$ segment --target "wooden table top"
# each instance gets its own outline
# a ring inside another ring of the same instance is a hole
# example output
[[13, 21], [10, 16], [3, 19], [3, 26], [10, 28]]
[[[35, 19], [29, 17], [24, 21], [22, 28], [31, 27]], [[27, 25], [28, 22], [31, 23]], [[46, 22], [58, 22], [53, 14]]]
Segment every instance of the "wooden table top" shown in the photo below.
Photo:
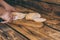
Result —
[[[50, 14], [50, 13], [46, 14], [41, 14], [42, 16], [43, 17], [47, 19], [47, 21], [43, 23], [37, 23], [32, 21], [20, 20], [13, 21], [12, 23], [2, 24], [0, 24], [0, 40], [60, 40], [60, 17], [59, 17], [55, 15], [53, 14], [55, 13]], [[21, 10], [18, 8], [19, 9], [16, 9], [21, 11], [22, 10], [25, 10], [23, 9], [28, 10], [24, 12], [33, 12], [35, 11], [25, 9], [25, 8], [21, 9]], [[54, 15], [54, 16], [53, 17], [53, 15]]]

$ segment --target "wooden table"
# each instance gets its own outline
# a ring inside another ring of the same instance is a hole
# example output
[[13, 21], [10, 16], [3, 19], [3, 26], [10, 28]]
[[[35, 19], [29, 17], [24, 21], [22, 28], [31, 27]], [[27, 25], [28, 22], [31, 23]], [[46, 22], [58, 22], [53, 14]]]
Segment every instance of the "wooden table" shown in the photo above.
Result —
[[[47, 21], [43, 23], [38, 23], [31, 21], [27, 21], [23, 19], [24, 20], [18, 20], [14, 21], [11, 23], [4, 24], [0, 24], [0, 40], [60, 40], [60, 17], [55, 15], [55, 14], [51, 12], [52, 13], [45, 14], [41, 14], [42, 16], [43, 17], [47, 19]], [[26, 12], [35, 12], [33, 10], [25, 9], [27, 8], [20, 7], [20, 9], [18, 8], [16, 9], [20, 11], [20, 12], [24, 10]]]

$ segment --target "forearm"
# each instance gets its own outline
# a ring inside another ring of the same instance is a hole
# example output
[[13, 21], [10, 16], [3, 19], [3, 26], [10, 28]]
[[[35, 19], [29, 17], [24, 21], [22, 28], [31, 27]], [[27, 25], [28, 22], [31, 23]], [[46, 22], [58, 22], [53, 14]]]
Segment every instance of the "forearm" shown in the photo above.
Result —
[[3, 0], [0, 0], [1, 3]]
[[4, 0], [0, 0], [0, 5], [3, 5], [1, 6], [6, 7], [6, 5], [8, 5]]
[[0, 0], [0, 5], [3, 5], [4, 1], [5, 0]]

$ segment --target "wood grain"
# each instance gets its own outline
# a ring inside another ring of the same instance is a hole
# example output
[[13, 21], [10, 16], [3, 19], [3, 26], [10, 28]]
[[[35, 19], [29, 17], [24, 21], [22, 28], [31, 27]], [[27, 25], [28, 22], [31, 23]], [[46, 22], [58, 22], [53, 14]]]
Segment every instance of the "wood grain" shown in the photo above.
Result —
[[[60, 6], [56, 4], [60, 4], [58, 3], [59, 0], [56, 1], [56, 0], [47, 0], [45, 1], [45, 0], [43, 0], [38, 2], [38, 0], [29, 0], [29, 1], [28, 0], [20, 0], [19, 2], [20, 2], [20, 3], [17, 3], [18, 4], [18, 6], [16, 5], [16, 9], [17, 9], [17, 11], [19, 11], [19, 12], [23, 12], [23, 13], [38, 12], [42, 15], [43, 18], [46, 18], [47, 20], [46, 22], [43, 23], [37, 23], [33, 21], [28, 21], [23, 19], [23, 20], [17, 20], [12, 22], [12, 23], [7, 23], [7, 24], [0, 24], [0, 40], [60, 40], [60, 15], [59, 15], [60, 14]], [[23, 4], [22, 2], [24, 2]], [[45, 3], [48, 2], [48, 3]], [[54, 3], [52, 4], [52, 3]], [[32, 5], [32, 4], [34, 4]], [[18, 2], [18, 1], [17, 1]], [[21, 2], [20, 1], [21, 1]], [[21, 3], [21, 4], [20, 3]]]

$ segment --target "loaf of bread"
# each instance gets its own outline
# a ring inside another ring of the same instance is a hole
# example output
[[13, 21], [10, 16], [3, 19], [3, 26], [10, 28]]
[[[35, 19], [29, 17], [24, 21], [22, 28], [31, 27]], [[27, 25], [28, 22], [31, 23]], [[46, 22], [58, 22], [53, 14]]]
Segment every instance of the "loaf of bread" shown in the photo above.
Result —
[[47, 20], [44, 18], [37, 18], [33, 19], [35, 22], [45, 22]]
[[27, 19], [25, 20], [32, 20], [36, 18], [40, 18], [42, 16], [38, 13], [28, 13], [25, 18]]
[[36, 22], [43, 22], [47, 20], [45, 18], [41, 18], [41, 15], [38, 13], [30, 13], [28, 14], [27, 14], [25, 18], [27, 19], [25, 20], [32, 20]]
[[14, 16], [13, 20], [22, 19], [26, 16], [26, 14], [17, 12], [12, 12], [12, 13]]
[[41, 15], [38, 13], [30, 13], [26, 14], [17, 12], [12, 12], [12, 13], [14, 16], [13, 20], [21, 19], [26, 18], [24, 19], [29, 20], [37, 22], [43, 22], [47, 20], [45, 18], [41, 18]]

